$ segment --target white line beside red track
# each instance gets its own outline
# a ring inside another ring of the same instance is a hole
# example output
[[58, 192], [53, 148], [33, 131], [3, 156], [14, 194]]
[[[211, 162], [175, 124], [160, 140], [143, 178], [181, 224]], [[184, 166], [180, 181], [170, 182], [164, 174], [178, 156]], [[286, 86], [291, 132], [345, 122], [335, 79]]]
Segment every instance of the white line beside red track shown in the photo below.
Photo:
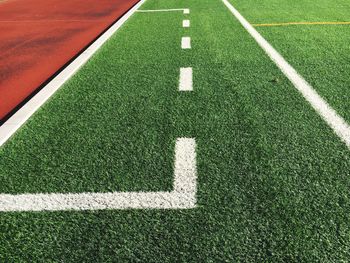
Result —
[[85, 64], [106, 41], [129, 19], [146, 0], [141, 0], [103, 34], [95, 41], [81, 54], [75, 59], [60, 73], [23, 106], [2, 125], [0, 127], [0, 147], [34, 114], [56, 91]]

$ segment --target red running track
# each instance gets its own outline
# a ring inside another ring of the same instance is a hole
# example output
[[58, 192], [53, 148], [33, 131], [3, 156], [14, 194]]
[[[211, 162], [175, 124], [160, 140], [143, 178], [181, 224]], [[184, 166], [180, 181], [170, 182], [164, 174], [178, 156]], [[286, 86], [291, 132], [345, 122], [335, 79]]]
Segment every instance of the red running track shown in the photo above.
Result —
[[67, 1], [61, 0], [6, 0], [0, 3], [0, 123], [19, 105], [68, 62], [134, 5], [140, 0], [71, 0]]

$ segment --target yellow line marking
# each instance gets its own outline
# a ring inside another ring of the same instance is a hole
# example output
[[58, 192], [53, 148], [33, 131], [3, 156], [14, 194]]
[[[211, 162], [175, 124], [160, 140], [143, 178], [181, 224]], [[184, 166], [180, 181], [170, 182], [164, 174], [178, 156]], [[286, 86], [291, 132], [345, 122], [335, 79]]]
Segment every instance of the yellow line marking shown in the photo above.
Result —
[[254, 27], [265, 27], [282, 26], [300, 25], [350, 25], [350, 22], [288, 22], [284, 23], [273, 23], [257, 24], [253, 24]]

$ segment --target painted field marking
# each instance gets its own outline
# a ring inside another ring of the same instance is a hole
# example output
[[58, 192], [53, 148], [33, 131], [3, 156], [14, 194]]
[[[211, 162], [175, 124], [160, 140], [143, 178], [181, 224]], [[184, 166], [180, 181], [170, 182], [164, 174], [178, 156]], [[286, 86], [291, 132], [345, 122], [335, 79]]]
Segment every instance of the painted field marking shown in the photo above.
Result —
[[120, 192], [98, 193], [70, 193], [64, 194], [60, 193], [44, 194], [0, 194], [0, 212], [31, 211], [85, 210], [120, 209], [191, 209], [196, 207], [197, 175], [196, 158], [196, 154], [195, 150], [196, 146], [195, 139], [191, 138], [178, 138], [176, 142], [175, 149], [174, 180], [174, 186], [172, 192]]
[[299, 75], [295, 69], [276, 51], [238, 11], [226, 0], [222, 0], [225, 5], [259, 45], [292, 83], [294, 86], [310, 104], [314, 109], [334, 131], [337, 136], [350, 148], [350, 127], [342, 117], [338, 115], [336, 111], [319, 95], [303, 77]]
[[189, 37], [182, 37], [181, 45], [182, 49], [191, 49], [191, 38]]
[[185, 28], [189, 28], [190, 26], [190, 20], [183, 20], [183, 27]]
[[84, 65], [105, 42], [128, 20], [146, 0], [141, 0], [115, 23], [95, 41], [81, 54], [75, 59], [62, 71], [21, 108], [4, 123], [0, 127], [0, 148], [33, 114], [64, 84], [64, 83], [78, 71], [80, 67]]
[[184, 9], [183, 13], [186, 14], [190, 14], [190, 9]]
[[183, 8], [179, 8], [177, 9], [157, 9], [151, 10], [153, 9], [149, 10], [137, 10], [137, 12], [141, 13], [145, 13], [160, 12], [170, 12], [179, 11], [183, 11], [184, 15], [186, 11], [187, 12], [189, 13], [189, 9]]
[[350, 25], [350, 22], [285, 22], [283, 23], [271, 23], [255, 24], [251, 24], [255, 27], [266, 27], [281, 26], [285, 26], [302, 25]]
[[193, 85], [192, 68], [190, 67], [186, 67], [188, 68], [180, 68], [179, 88], [179, 91], [192, 91], [193, 89]]

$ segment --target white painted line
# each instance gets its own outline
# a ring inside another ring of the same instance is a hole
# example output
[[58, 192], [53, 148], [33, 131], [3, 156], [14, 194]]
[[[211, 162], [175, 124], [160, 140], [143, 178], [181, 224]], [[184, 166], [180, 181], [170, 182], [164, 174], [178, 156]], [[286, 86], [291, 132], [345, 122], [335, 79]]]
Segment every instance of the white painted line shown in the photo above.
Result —
[[292, 83], [295, 87], [311, 105], [314, 109], [325, 121], [333, 130], [338, 137], [350, 148], [350, 127], [342, 117], [338, 115], [336, 111], [321, 97], [303, 77], [299, 75], [295, 69], [260, 35], [256, 30], [227, 0], [223, 0], [223, 2], [226, 6], [242, 25], [249, 33], [272, 60]]
[[189, 28], [190, 26], [190, 20], [183, 20], [183, 27], [185, 28]]
[[191, 49], [191, 38], [189, 37], [182, 37], [181, 45], [182, 49]]
[[0, 127], [0, 147], [29, 119], [33, 113], [43, 105], [65, 82], [76, 73], [79, 68], [86, 63], [99, 48], [122, 26], [136, 11], [146, 0], [141, 0], [123, 16], [111, 27], [101, 36], [93, 43], [80, 55], [72, 62], [59, 74], [42, 89], [20, 109], [2, 125]]
[[193, 85], [192, 68], [190, 67], [186, 68], [180, 68], [180, 73], [179, 86], [179, 90], [182, 91], [192, 91], [193, 89]]
[[190, 14], [190, 9], [184, 9], [183, 13], [186, 14]]
[[196, 158], [195, 150], [196, 146], [195, 140], [191, 138], [182, 138], [178, 139], [175, 148], [175, 155], [174, 188], [174, 192], [189, 193], [195, 195], [197, 187], [196, 185], [197, 183]]
[[196, 207], [197, 172], [196, 169], [196, 155], [195, 150], [196, 146], [195, 139], [189, 138], [178, 138], [176, 142], [175, 149], [174, 182], [174, 189], [170, 192], [121, 192], [99, 193], [71, 193], [63, 194], [59, 193], [45, 194], [19, 194], [15, 195], [9, 194], [0, 194], [0, 212], [31, 211], [46, 211], [69, 210], [90, 210], [113, 209], [190, 209]]
[[162, 9], [146, 10], [138, 10], [137, 12], [141, 13], [145, 13], [160, 12], [166, 12], [181, 11], [185, 12], [185, 10], [189, 10], [190, 9], [180, 8], [178, 9]]

